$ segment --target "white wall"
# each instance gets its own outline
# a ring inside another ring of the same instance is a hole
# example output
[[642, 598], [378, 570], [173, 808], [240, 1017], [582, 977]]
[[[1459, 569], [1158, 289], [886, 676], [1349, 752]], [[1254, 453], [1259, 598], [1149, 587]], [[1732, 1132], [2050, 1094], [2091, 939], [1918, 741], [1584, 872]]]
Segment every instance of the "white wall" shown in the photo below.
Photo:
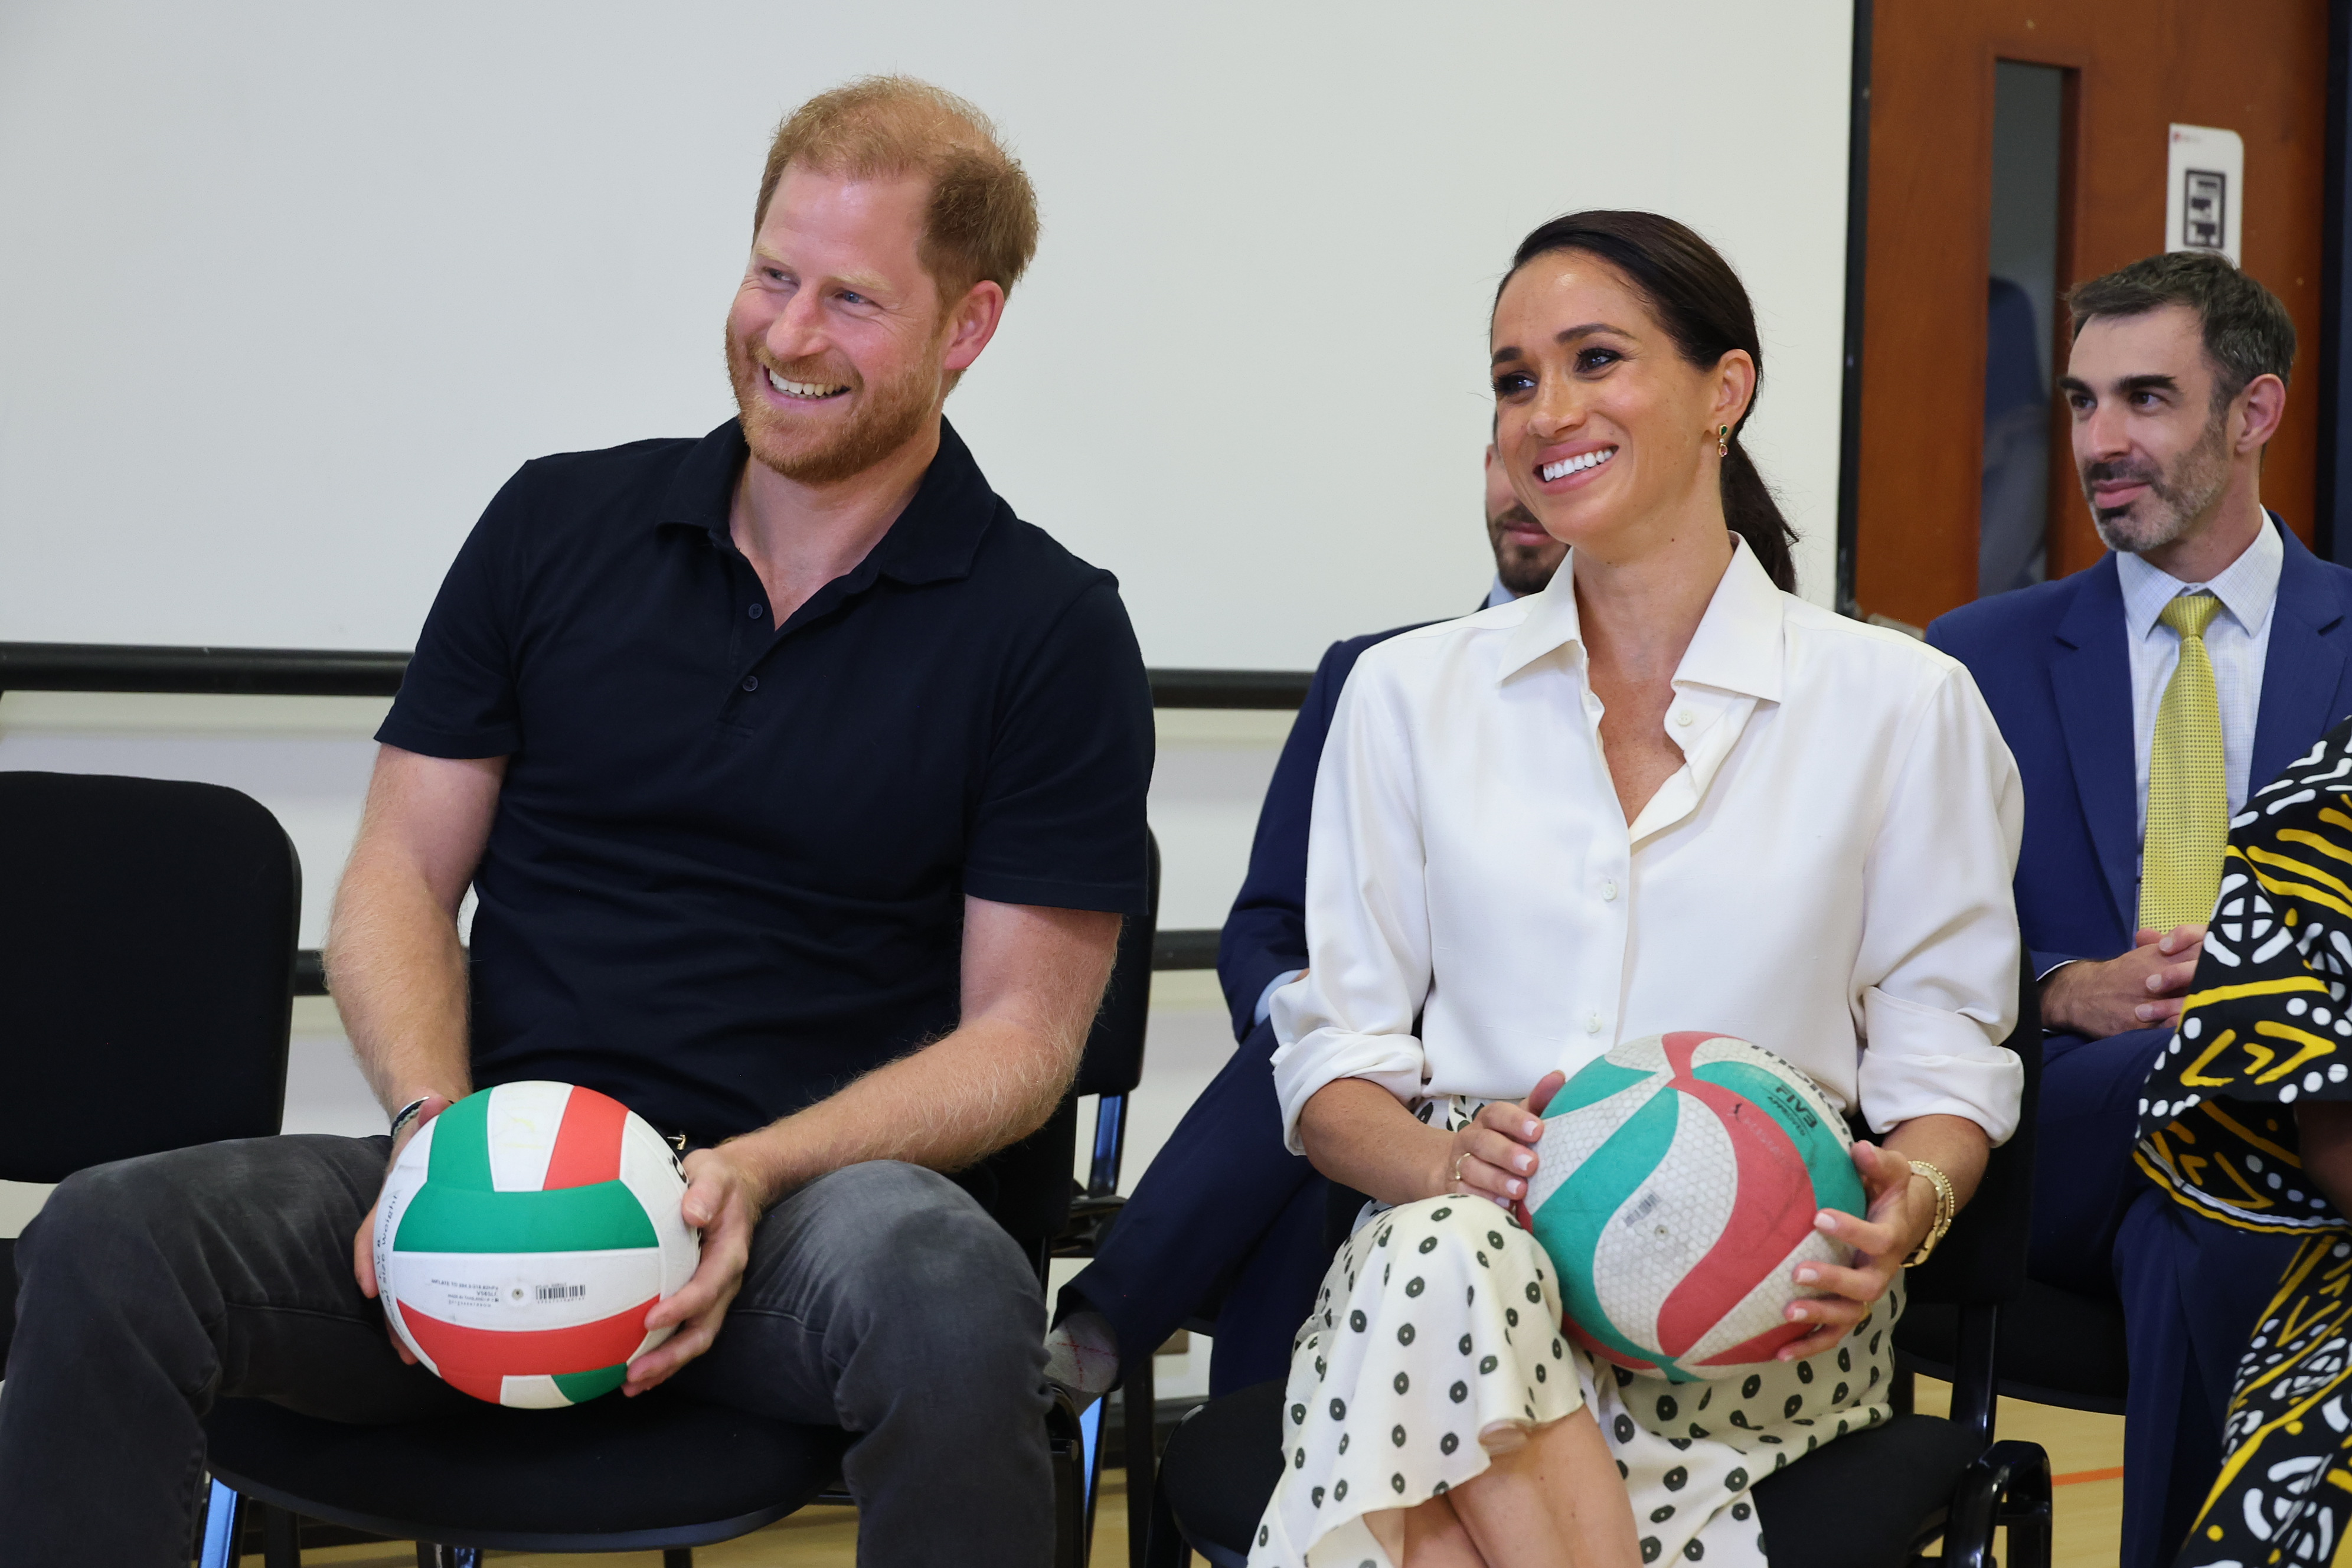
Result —
[[1513, 243], [1532, 224], [1574, 205], [1646, 205], [1685, 218], [1724, 246], [1759, 302], [1769, 374], [1752, 443], [1803, 531], [1805, 590], [1831, 589], [1851, 5], [1845, 0], [1409, 4], [1114, 6], [1067, 0], [914, 0], [888, 8], [713, 0], [355, 5], [277, 0], [9, 0], [0, 27], [0, 638], [406, 648], [453, 549], [499, 479], [531, 454], [708, 428], [730, 411], [718, 348], [768, 129], [804, 95], [860, 71], [904, 68], [970, 95], [999, 118], [1041, 188], [1046, 238], [1002, 335], [950, 407], [1001, 491], [1080, 552], [1118, 571], [1152, 663], [1303, 668], [1335, 637], [1457, 611], [1487, 575], [1475, 516], [1485, 307]]

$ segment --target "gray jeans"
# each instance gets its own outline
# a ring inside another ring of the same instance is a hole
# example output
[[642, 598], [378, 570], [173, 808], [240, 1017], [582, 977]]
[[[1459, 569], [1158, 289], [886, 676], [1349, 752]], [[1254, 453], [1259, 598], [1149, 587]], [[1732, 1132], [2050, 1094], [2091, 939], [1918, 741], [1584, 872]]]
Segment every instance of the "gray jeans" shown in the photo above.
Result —
[[[467, 1399], [391, 1351], [379, 1306], [359, 1293], [351, 1270], [352, 1239], [380, 1186], [389, 1140], [293, 1136], [219, 1143], [104, 1165], [74, 1175], [56, 1191], [16, 1246], [18, 1323], [0, 1405], [0, 1568], [84, 1563], [120, 1568], [185, 1568], [205, 1458], [201, 1419], [218, 1395], [261, 1397], [320, 1416], [366, 1424], [425, 1419]], [[837, 1171], [777, 1204], [760, 1222], [744, 1283], [711, 1350], [671, 1380], [677, 1394], [795, 1423], [835, 1425], [860, 1435], [845, 1461], [845, 1479], [860, 1506], [860, 1563], [1043, 1564], [1053, 1549], [1042, 1292], [1020, 1249], [967, 1194], [937, 1173], [879, 1162]]]

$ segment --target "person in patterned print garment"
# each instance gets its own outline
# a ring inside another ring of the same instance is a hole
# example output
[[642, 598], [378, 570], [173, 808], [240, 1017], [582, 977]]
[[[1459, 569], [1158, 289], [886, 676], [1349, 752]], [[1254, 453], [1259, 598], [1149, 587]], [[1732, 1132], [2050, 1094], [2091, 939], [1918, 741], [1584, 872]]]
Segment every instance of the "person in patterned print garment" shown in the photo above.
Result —
[[2330, 1564], [2352, 1529], [2352, 1017], [2346, 1011], [2352, 970], [2352, 721], [2348, 719], [2252, 798], [2232, 823], [2220, 895], [2179, 1028], [2149, 1073], [2139, 1105], [2138, 1165], [2170, 1198], [2201, 1219], [2252, 1232], [2302, 1238], [2241, 1361], [2224, 1426], [2222, 1468], [2176, 1558], [2176, 1568]]

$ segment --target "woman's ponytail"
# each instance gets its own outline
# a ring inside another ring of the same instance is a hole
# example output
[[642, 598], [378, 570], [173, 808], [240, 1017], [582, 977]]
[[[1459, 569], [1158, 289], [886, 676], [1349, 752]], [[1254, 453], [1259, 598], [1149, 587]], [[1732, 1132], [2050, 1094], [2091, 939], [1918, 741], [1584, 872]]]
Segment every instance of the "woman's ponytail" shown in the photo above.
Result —
[[1793, 593], [1797, 584], [1791, 547], [1797, 536], [1787, 522], [1762, 476], [1735, 435], [1720, 468], [1721, 498], [1727, 525], [1746, 541], [1753, 555], [1779, 589]]

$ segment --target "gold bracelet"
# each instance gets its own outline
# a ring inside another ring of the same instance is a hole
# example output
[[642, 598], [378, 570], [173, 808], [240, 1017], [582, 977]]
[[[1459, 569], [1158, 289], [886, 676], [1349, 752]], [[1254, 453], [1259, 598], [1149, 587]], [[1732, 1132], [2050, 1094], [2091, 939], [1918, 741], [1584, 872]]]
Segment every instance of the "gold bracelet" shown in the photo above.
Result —
[[1905, 1268], [1916, 1267], [1927, 1262], [1949, 1228], [1957, 1212], [1956, 1194], [1948, 1178], [1937, 1166], [1924, 1161], [1913, 1160], [1908, 1162], [1912, 1174], [1921, 1176], [1929, 1181], [1936, 1193], [1936, 1217], [1930, 1232], [1915, 1251], [1904, 1259]]

